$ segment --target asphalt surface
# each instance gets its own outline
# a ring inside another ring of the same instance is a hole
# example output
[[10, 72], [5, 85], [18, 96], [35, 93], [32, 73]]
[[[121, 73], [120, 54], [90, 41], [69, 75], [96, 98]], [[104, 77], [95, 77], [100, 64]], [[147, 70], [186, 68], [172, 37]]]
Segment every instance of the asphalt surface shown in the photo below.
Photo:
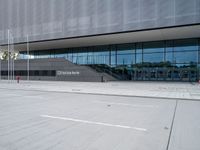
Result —
[[0, 150], [199, 150], [200, 146], [199, 142], [200, 136], [200, 101], [169, 99], [131, 97], [117, 96], [82, 94], [46, 91], [41, 91], [17, 89], [0, 89]]

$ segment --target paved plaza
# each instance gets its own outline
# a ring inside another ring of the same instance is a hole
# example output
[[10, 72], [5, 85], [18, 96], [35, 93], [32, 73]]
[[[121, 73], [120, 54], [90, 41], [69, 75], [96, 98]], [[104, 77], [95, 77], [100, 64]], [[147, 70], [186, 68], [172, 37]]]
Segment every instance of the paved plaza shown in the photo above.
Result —
[[189, 100], [187, 99], [196, 100], [200, 100], [200, 84], [196, 83], [182, 82], [152, 82], [148, 81], [144, 82], [103, 82], [105, 83], [97, 82], [66, 82], [42, 81], [20, 81], [20, 84], [17, 84], [16, 81], [10, 82], [6, 81], [2, 81], [0, 82], [1, 86], [0, 89], [9, 89], [18, 90], [20, 89], [25, 90], [42, 91], [72, 93], [92, 94], [103, 95], [128, 96], [141, 97], [159, 98], [176, 99], [184, 99]]
[[0, 150], [199, 150], [200, 146], [199, 142], [200, 136], [200, 85], [192, 83], [176, 83], [154, 82], [118, 82], [98, 83], [76, 82], [47, 82], [31, 81], [27, 82], [23, 81], [19, 84], [5, 81], [0, 81]]

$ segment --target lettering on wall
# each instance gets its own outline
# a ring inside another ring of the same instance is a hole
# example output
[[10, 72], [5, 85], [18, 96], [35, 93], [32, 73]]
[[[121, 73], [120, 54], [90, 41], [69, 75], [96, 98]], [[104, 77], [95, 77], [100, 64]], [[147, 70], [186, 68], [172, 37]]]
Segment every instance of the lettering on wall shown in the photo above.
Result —
[[78, 71], [57, 71], [56, 74], [58, 76], [71, 76], [80, 75], [80, 72]]

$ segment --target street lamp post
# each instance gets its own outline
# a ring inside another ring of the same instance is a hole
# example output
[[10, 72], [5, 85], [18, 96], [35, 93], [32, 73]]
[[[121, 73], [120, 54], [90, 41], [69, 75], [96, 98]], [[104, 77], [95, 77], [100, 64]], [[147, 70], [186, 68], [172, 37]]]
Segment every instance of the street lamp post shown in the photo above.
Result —
[[1, 63], [2, 59], [2, 55], [3, 55], [1, 47], [0, 48], [0, 81], [2, 78], [1, 74], [2, 72], [2, 66], [1, 68], [2, 64]]
[[8, 28], [8, 80], [9, 82], [10, 72], [10, 44], [9, 46], [10, 42], [10, 30]]
[[30, 66], [29, 53], [29, 36], [27, 34], [27, 79], [29, 82], [29, 74]]
[[14, 63], [15, 59], [15, 55], [14, 50], [12, 54], [11, 52], [11, 62], [12, 66], [11, 71], [12, 69], [11, 73], [12, 71], [11, 76], [11, 78], [14, 82], [15, 77], [14, 79], [15, 75], [15, 68]]
[[15, 56], [14, 43], [14, 38], [12, 34], [12, 40], [11, 38], [12, 46], [12, 79], [14, 82], [14, 76], [15, 76], [14, 72], [16, 71], [14, 71], [15, 69], [14, 65], [15, 61], [14, 63]]

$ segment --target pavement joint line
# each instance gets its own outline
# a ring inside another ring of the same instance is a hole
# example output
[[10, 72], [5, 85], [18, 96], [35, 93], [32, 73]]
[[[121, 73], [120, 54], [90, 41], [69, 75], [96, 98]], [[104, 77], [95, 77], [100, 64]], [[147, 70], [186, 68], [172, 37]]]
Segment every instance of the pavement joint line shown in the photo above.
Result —
[[169, 148], [171, 140], [171, 136], [173, 131], [174, 123], [176, 115], [178, 104], [178, 100], [176, 100], [176, 102], [175, 106], [172, 120], [170, 129], [169, 138], [168, 138], [166, 150], [169, 150]]
[[18, 90], [27, 91], [32, 91], [41, 92], [45, 92], [50, 93], [48, 92], [63, 93], [79, 94], [99, 95], [105, 96], [109, 96], [126, 97], [133, 97], [144, 98], [159, 99], [174, 100], [179, 100], [194, 101], [200, 101], [200, 99], [196, 99], [182, 98], [178, 98], [166, 97], [150, 96], [144, 96], [130, 95], [126, 95], [114, 94], [98, 93], [81, 92], [67, 91], [58, 91], [48, 90], [50, 91], [46, 90], [42, 90], [30, 89], [16, 89], [12, 88], [14, 89], [10, 88], [0, 88], [0, 89], [11, 90], [15, 90], [20, 91]]
[[127, 129], [131, 129], [143, 132], [147, 132], [147, 129], [143, 128], [134, 127], [122, 125], [111, 124], [109, 123], [97, 122], [93, 121], [83, 120], [72, 118], [63, 117], [59, 117], [47, 115], [42, 115], [39, 117], [47, 118], [56, 119], [68, 121], [83, 123], [88, 124], [99, 125], [111, 127], [122, 128]]

